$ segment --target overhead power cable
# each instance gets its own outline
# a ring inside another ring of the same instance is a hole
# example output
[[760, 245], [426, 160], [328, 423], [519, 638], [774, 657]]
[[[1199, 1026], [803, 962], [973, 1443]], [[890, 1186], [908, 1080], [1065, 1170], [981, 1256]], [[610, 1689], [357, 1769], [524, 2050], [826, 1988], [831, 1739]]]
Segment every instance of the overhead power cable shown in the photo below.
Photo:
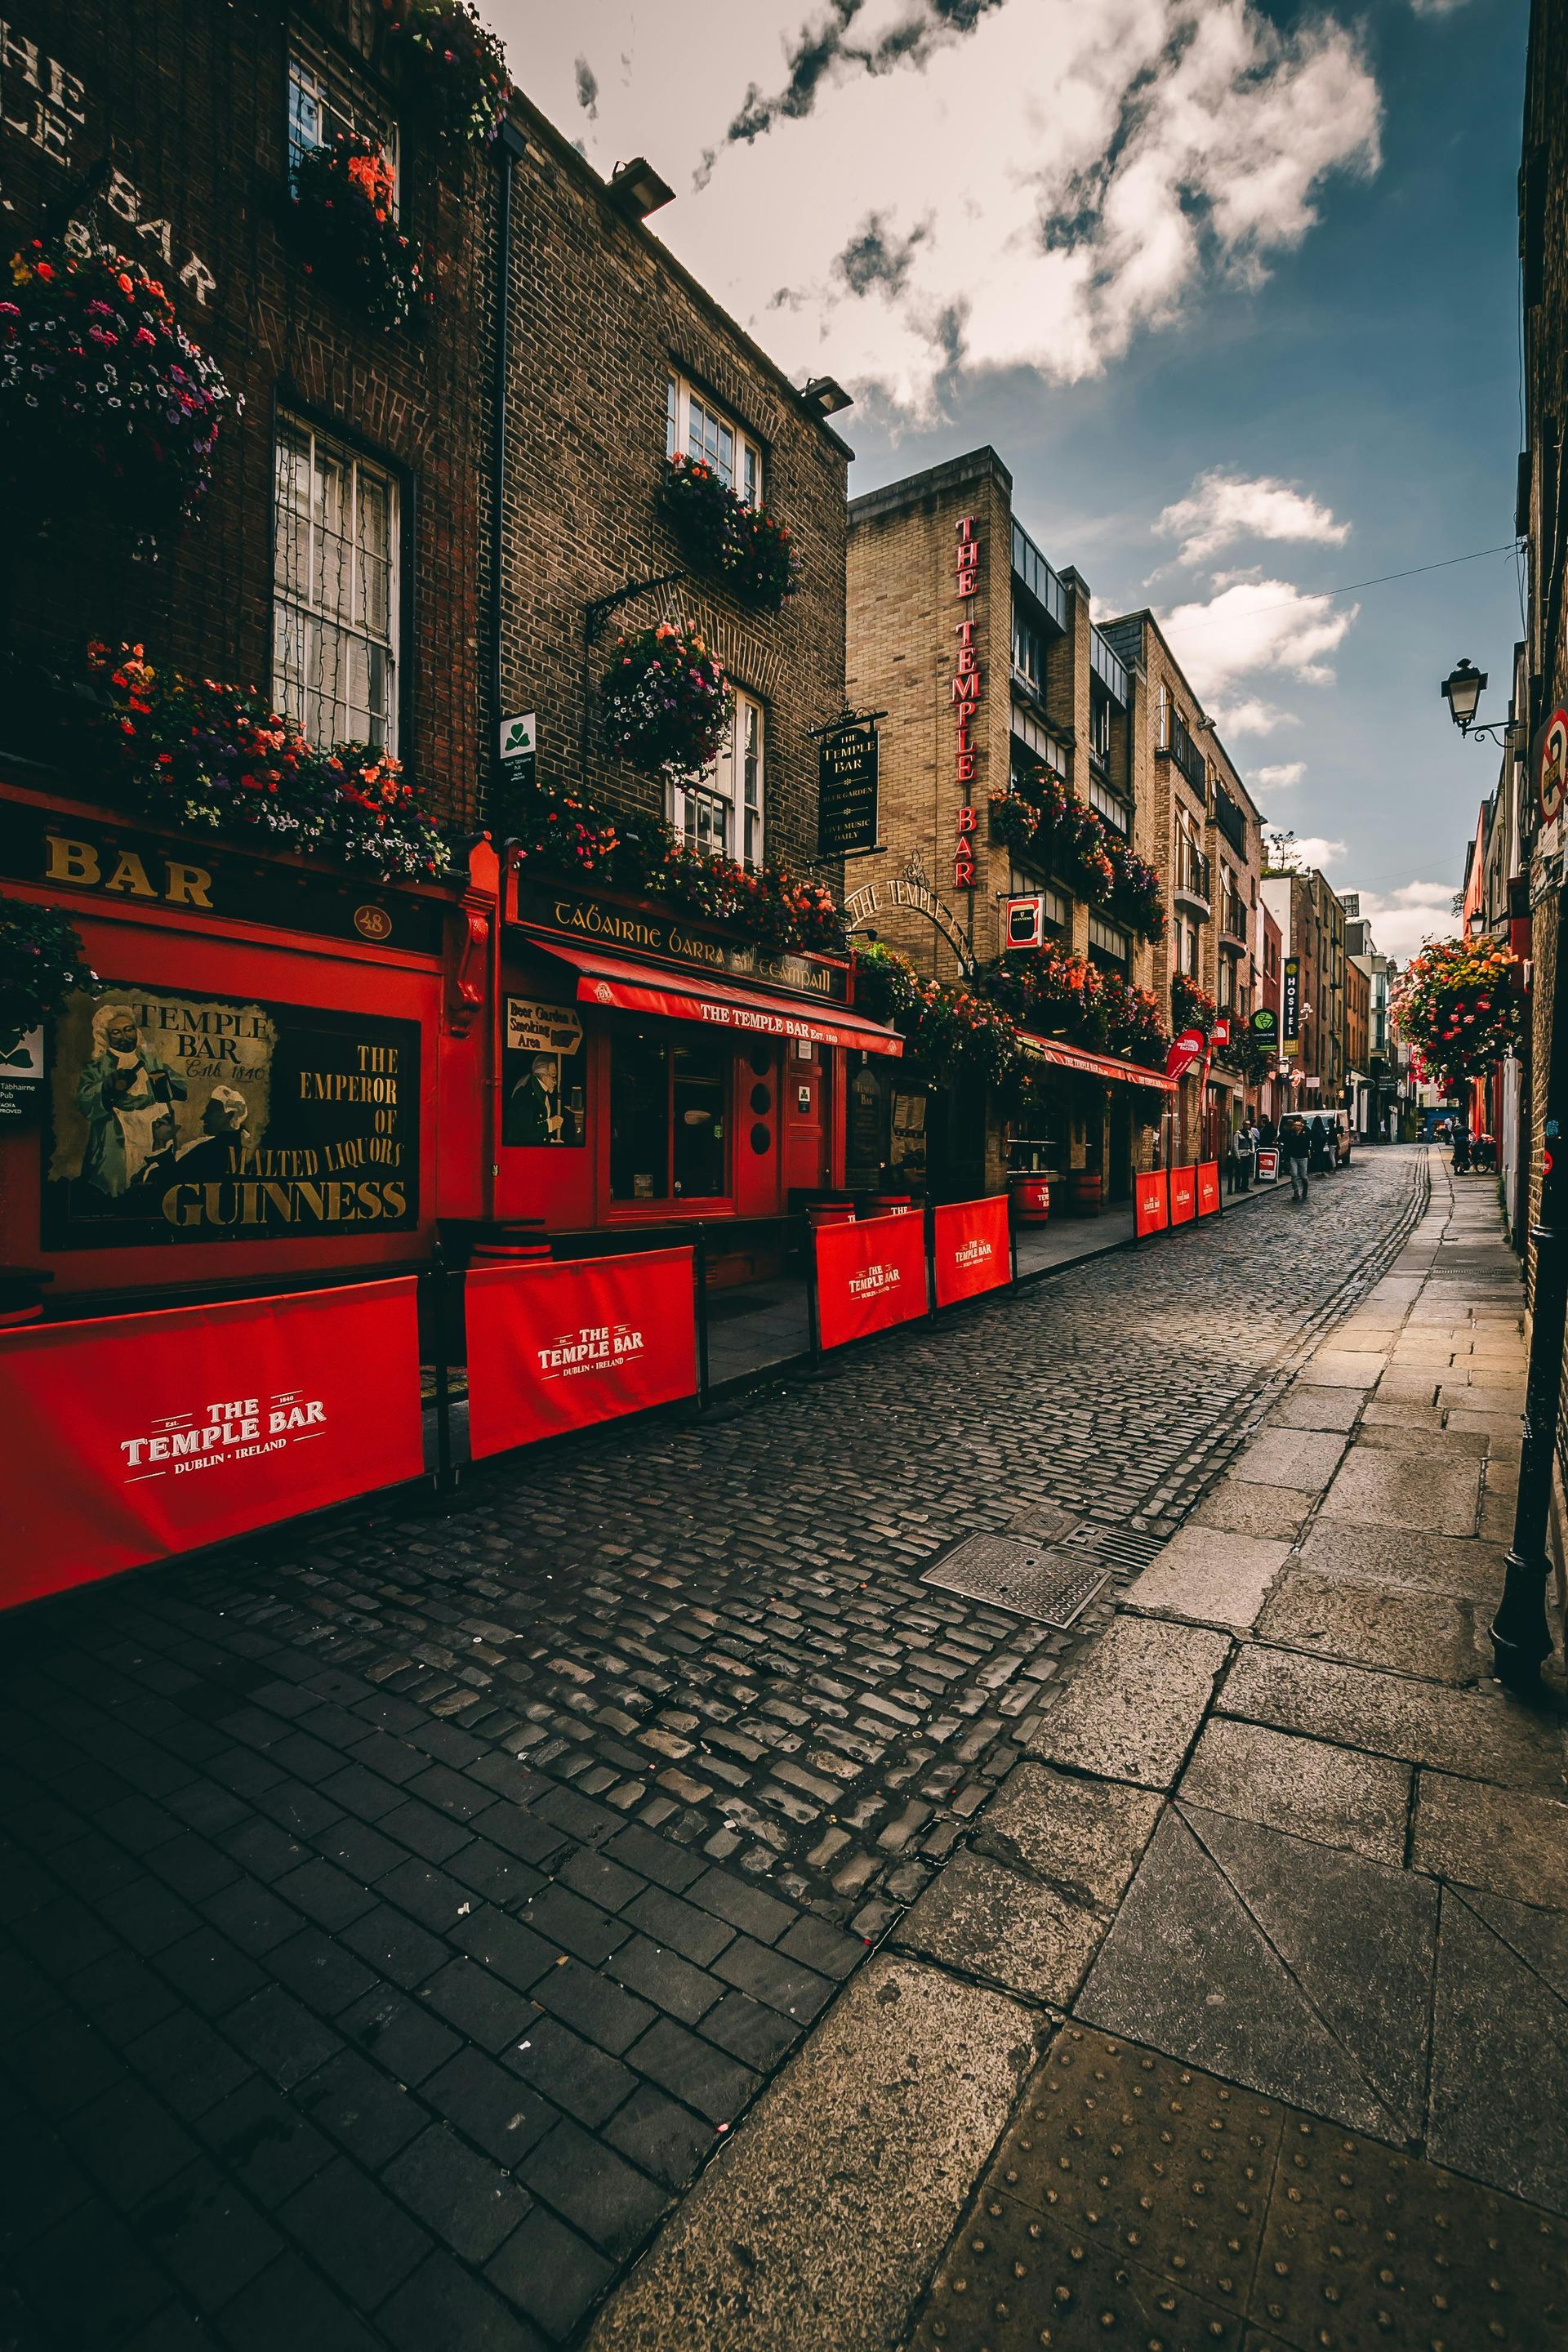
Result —
[[[1330, 600], [1367, 588], [1504, 553], [1515, 553], [1520, 543], [1515, 539], [1499, 546], [1369, 579], [1326, 590], [1302, 589], [1296, 596], [1265, 607], [1249, 608], [1248, 618], [1277, 610], [1298, 609], [1303, 602]], [[1213, 625], [1216, 620], [1232, 621], [1234, 614], [1210, 614], [1209, 617], [1186, 623], [1185, 629], [1195, 630]]]

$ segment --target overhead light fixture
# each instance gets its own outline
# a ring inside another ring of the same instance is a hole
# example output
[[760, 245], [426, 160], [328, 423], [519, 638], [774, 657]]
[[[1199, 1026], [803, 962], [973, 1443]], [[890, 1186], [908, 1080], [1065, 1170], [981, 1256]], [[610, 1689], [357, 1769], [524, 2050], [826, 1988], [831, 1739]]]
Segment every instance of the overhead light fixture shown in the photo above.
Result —
[[644, 157], [637, 157], [625, 164], [617, 164], [608, 184], [610, 196], [619, 208], [634, 218], [642, 219], [672, 201], [675, 193]]
[[825, 375], [810, 378], [801, 390], [800, 396], [805, 404], [812, 407], [825, 419], [854, 404], [853, 398], [833, 377]]

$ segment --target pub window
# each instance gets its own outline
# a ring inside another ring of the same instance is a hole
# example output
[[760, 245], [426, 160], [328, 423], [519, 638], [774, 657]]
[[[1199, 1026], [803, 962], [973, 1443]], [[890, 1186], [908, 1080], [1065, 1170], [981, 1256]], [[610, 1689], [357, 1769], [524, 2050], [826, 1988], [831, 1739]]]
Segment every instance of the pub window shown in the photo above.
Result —
[[731, 1052], [721, 1040], [698, 1036], [689, 1043], [670, 1043], [647, 1032], [627, 1031], [614, 1035], [611, 1057], [611, 1195], [617, 1202], [654, 1202], [721, 1197], [728, 1192], [728, 1105]]
[[374, 139], [383, 149], [394, 174], [394, 205], [396, 202], [398, 162], [396, 125], [388, 114], [374, 106], [348, 72], [329, 52], [298, 30], [290, 36], [289, 60], [288, 132], [288, 167], [290, 174], [306, 152], [327, 144], [340, 131], [355, 131]]
[[1062, 745], [1021, 703], [1014, 702], [1011, 712], [1012, 761], [1014, 772], [1037, 760], [1053, 772], [1065, 777], [1069, 773], [1068, 756]]
[[1102, 762], [1108, 761], [1110, 756], [1111, 708], [1110, 696], [1097, 679], [1090, 679], [1089, 725], [1090, 751], [1093, 758]]
[[763, 856], [765, 726], [763, 707], [752, 696], [736, 690], [731, 730], [712, 771], [673, 786], [672, 824], [688, 846], [700, 854], [727, 856], [750, 868], [760, 867]]
[[678, 453], [707, 462], [730, 488], [751, 505], [760, 507], [763, 501], [763, 459], [761, 447], [704, 394], [699, 392], [682, 376], [672, 373], [667, 379], [667, 415], [666, 455], [672, 459]]
[[1044, 919], [1047, 927], [1058, 934], [1069, 931], [1071, 921], [1071, 902], [1064, 894], [1049, 885], [1043, 885], [1015, 863], [1010, 866], [1010, 889], [1013, 894], [1038, 894], [1042, 899]]
[[1089, 939], [1091, 950], [1097, 959], [1105, 958], [1123, 966], [1130, 961], [1131, 950], [1131, 937], [1126, 930], [1091, 913], [1089, 921]]
[[398, 633], [397, 486], [390, 476], [327, 436], [287, 415], [279, 417], [276, 451], [273, 699], [315, 742], [363, 741], [378, 750], [396, 750], [395, 678]]
[[1091, 772], [1088, 787], [1088, 797], [1090, 805], [1123, 835], [1130, 831], [1130, 814], [1125, 803]]

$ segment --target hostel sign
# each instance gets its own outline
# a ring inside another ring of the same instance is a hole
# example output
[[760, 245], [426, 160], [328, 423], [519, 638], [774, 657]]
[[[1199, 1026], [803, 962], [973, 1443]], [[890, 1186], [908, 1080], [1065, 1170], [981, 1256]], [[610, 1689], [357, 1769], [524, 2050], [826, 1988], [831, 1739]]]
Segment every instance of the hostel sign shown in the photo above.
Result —
[[1282, 976], [1282, 997], [1281, 1051], [1286, 1058], [1300, 1058], [1300, 965], [1299, 957], [1291, 956], [1284, 960]]

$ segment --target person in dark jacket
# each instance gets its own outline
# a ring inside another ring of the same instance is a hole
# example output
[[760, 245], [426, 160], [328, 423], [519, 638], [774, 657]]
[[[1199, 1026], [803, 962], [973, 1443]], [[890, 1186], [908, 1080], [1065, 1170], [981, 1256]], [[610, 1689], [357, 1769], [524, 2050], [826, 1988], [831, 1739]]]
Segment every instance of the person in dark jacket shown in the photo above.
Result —
[[1309, 1192], [1310, 1142], [1306, 1125], [1300, 1114], [1291, 1114], [1282, 1121], [1279, 1133], [1279, 1148], [1289, 1171], [1293, 1203], [1306, 1202]]
[[1329, 1172], [1332, 1163], [1331, 1129], [1321, 1114], [1315, 1114], [1308, 1127], [1310, 1172], [1321, 1175]]

